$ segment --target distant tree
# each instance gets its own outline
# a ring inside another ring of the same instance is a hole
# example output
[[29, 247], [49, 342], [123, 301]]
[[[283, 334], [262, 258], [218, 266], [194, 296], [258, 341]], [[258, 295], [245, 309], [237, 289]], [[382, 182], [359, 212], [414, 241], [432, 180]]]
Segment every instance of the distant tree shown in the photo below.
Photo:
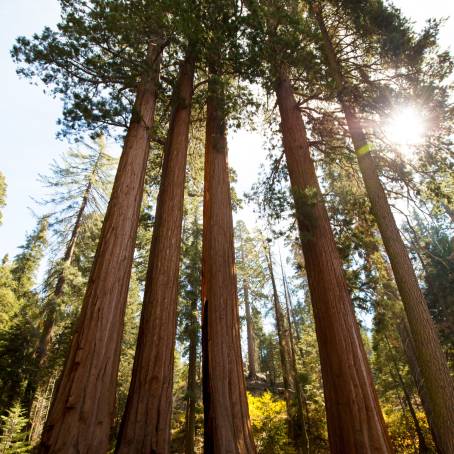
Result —
[[257, 305], [262, 303], [267, 297], [264, 288], [266, 284], [266, 276], [261, 260], [261, 238], [248, 230], [246, 224], [240, 220], [235, 224], [236, 258], [236, 263], [238, 275], [239, 287], [239, 296], [244, 304], [247, 340], [248, 378], [252, 380], [257, 379], [257, 374], [259, 371], [259, 367], [257, 355], [257, 347], [254, 322], [254, 312]]
[[309, 439], [307, 433], [306, 423], [303, 411], [303, 403], [301, 399], [301, 394], [297, 374], [296, 365], [293, 361], [291, 332], [289, 322], [283, 310], [278, 291], [276, 276], [274, 270], [272, 253], [270, 244], [263, 244], [269, 275], [272, 286], [272, 296], [277, 336], [278, 336], [280, 356], [288, 418], [288, 430], [289, 436], [293, 441], [295, 449], [300, 452], [305, 453], [310, 452]]
[[11, 276], [15, 283], [15, 291], [18, 298], [25, 298], [31, 294], [38, 295], [35, 290], [36, 282], [36, 275], [48, 243], [47, 237], [48, 233], [48, 219], [45, 217], [38, 221], [37, 226], [32, 234], [28, 235], [24, 244], [20, 248], [21, 252], [14, 257], [11, 268]]
[[6, 180], [3, 174], [0, 171], [0, 225], [2, 224], [3, 220], [3, 215], [1, 210], [6, 206], [6, 202], [7, 188]]
[[443, 346], [446, 352], [451, 369], [454, 365], [454, 292], [454, 236], [452, 226], [445, 216], [434, 213], [430, 223], [425, 222], [421, 217], [415, 215], [415, 221], [411, 226], [406, 228], [406, 232], [411, 239], [411, 247], [422, 263], [423, 278], [425, 285], [424, 290], [430, 312], [437, 326]]
[[180, 321], [183, 325], [180, 335], [180, 341], [184, 341], [187, 346], [188, 364], [186, 393], [185, 434], [185, 454], [194, 454], [195, 450], [196, 406], [200, 399], [200, 384], [197, 379], [200, 362], [200, 312], [201, 306], [200, 302], [201, 246], [202, 227], [200, 223], [196, 212], [193, 219], [188, 219], [190, 225], [186, 227], [186, 234], [183, 239], [184, 243], [182, 268], [181, 272]]
[[15, 283], [11, 274], [11, 263], [7, 255], [5, 255], [0, 266], [0, 331], [6, 330], [13, 321], [14, 323], [14, 315], [17, 311], [20, 304], [15, 292]]
[[9, 297], [9, 301], [2, 301], [2, 304], [8, 304], [4, 311], [9, 314], [9, 320], [3, 324], [3, 328], [0, 332], [0, 407], [4, 411], [16, 401], [20, 402], [24, 395], [24, 386], [33, 364], [33, 345], [36, 345], [37, 335], [36, 325], [39, 314], [39, 293], [36, 280], [38, 270], [44, 255], [47, 244], [47, 236], [48, 222], [46, 218], [42, 218], [33, 232], [27, 236], [24, 244], [20, 248], [20, 252], [14, 258], [11, 264], [3, 263], [1, 273], [3, 280], [2, 292]]

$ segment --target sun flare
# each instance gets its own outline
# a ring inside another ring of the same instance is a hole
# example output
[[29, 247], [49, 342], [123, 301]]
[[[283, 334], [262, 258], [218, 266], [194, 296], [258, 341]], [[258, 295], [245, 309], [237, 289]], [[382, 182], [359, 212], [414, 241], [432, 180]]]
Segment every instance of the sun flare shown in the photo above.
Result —
[[401, 153], [406, 154], [411, 153], [415, 146], [419, 145], [424, 142], [426, 131], [426, 126], [423, 115], [415, 106], [405, 106], [395, 110], [385, 126], [385, 133], [389, 141], [396, 145]]

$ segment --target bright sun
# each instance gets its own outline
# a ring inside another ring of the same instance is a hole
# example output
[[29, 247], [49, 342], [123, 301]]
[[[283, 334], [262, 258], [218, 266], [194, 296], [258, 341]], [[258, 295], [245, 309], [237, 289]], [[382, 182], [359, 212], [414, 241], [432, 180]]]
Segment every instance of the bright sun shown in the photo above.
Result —
[[388, 139], [397, 146], [400, 152], [404, 154], [408, 154], [412, 152], [413, 147], [420, 144], [424, 141], [426, 130], [426, 125], [422, 113], [412, 106], [406, 106], [395, 110], [391, 117], [387, 122], [385, 126], [385, 133]]

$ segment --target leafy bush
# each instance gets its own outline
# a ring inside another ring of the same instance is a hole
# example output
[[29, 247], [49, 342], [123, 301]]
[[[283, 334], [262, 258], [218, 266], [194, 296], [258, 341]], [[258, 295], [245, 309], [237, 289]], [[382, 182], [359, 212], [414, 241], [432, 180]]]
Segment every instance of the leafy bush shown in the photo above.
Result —
[[248, 393], [248, 397], [249, 409], [253, 433], [257, 448], [259, 454], [289, 454], [295, 452], [288, 443], [287, 430], [287, 423], [286, 406], [284, 401], [275, 397], [270, 392], [266, 392], [259, 396], [254, 396]]

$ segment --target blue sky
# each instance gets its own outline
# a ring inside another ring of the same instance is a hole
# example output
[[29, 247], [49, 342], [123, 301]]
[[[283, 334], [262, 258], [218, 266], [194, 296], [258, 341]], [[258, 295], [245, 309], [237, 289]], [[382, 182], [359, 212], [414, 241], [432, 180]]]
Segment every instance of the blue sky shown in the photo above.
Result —
[[[30, 196], [38, 198], [45, 193], [37, 180], [38, 174], [46, 173], [50, 162], [69, 147], [55, 138], [57, 130], [56, 122], [61, 112], [61, 103], [43, 93], [42, 87], [30, 85], [28, 81], [19, 79], [16, 74], [9, 52], [17, 36], [39, 32], [46, 25], [52, 26], [57, 22], [59, 14], [58, 0], [0, 0], [0, 135], [2, 139], [0, 149], [0, 171], [6, 176], [8, 187], [7, 206], [4, 211], [4, 221], [0, 229], [0, 258], [6, 253], [13, 255], [17, 252], [17, 247], [23, 242], [25, 233], [33, 229], [35, 221], [29, 208], [37, 208]], [[261, 137], [246, 131], [240, 131], [229, 138], [230, 148], [230, 164], [238, 170], [238, 192], [246, 191], [254, 180], [258, 162], [263, 155]], [[394, 2], [399, 7], [420, 26], [427, 17], [454, 16], [454, 2], [449, 0], [433, 0], [429, 2], [410, 0], [398, 0]], [[442, 32], [442, 45], [454, 47], [454, 20], [450, 19], [449, 23]], [[239, 215], [247, 218], [251, 216], [250, 211]]]

